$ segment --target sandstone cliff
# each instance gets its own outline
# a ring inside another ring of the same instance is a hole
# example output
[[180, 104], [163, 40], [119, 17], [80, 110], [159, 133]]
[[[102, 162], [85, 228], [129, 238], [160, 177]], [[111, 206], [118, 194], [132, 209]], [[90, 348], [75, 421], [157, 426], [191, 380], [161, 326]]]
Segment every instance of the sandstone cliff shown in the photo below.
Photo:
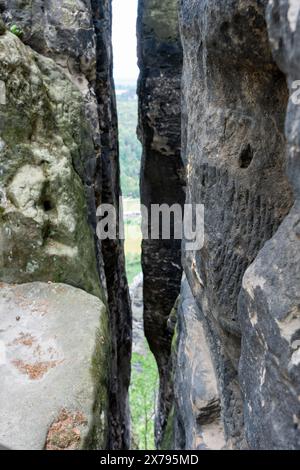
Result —
[[[157, 357], [163, 385], [166, 375], [161, 363], [174, 365], [168, 388], [174, 391], [174, 404], [170, 406], [170, 393], [158, 411], [157, 443], [164, 448], [188, 449], [205, 448], [295, 449], [300, 447], [299, 414], [299, 340], [300, 322], [299, 301], [300, 295], [299, 184], [299, 106], [292, 97], [295, 81], [299, 79], [299, 38], [300, 24], [298, 3], [285, 0], [259, 1], [177, 0], [168, 2], [168, 16], [165, 10], [165, 2], [140, 2], [141, 50], [151, 51], [155, 44], [158, 57], [162, 54], [162, 70], [167, 64], [170, 77], [178, 76], [179, 61], [169, 61], [164, 42], [156, 40], [161, 28], [173, 45], [178, 43], [178, 36], [167, 31], [176, 16], [173, 12], [178, 6], [181, 40], [183, 51], [181, 153], [186, 173], [186, 202], [205, 205], [205, 242], [202, 250], [188, 251], [184, 242], [182, 260], [187, 281], [183, 279], [179, 303], [176, 308], [178, 319], [171, 353], [162, 325], [166, 328], [169, 304], [159, 302], [159, 292], [164, 291], [164, 298], [171, 301], [168, 289], [172, 286], [173, 299], [180, 293], [179, 282], [174, 283], [174, 273], [166, 282], [156, 270], [159, 260], [149, 253], [148, 242], [144, 242], [145, 318], [150, 343]], [[164, 149], [162, 142], [173, 138], [172, 118], [166, 128], [164, 110], [178, 105], [179, 99], [162, 86], [159, 95], [148, 85], [160, 71], [150, 52], [142, 55], [140, 50], [141, 77], [140, 96], [142, 113], [146, 102], [148, 107], [142, 116], [144, 152], [142, 172], [142, 190], [146, 201], [151, 200], [151, 191], [154, 187], [155, 202], [163, 203], [172, 181], [178, 181], [179, 155], [168, 148], [168, 162], [175, 169], [165, 168], [163, 156], [156, 160], [157, 142]], [[177, 247], [171, 246], [168, 252], [169, 270], [178, 256]], [[182, 194], [178, 189], [171, 193], [169, 201], [174, 202]], [[150, 301], [150, 284], [160, 288]]]
[[[179, 34], [177, 3], [172, 0], [162, 2], [155, 0], [139, 1], [138, 25], [138, 53], [140, 72], [138, 88], [139, 98], [139, 127], [138, 134], [143, 145], [143, 151], [141, 167], [141, 201], [151, 214], [151, 204], [165, 204], [172, 205], [176, 203], [183, 205], [184, 200], [182, 163], [180, 153], [181, 100], [180, 89], [182, 66], [182, 52]], [[161, 439], [161, 430], [165, 425], [172, 398], [172, 388], [169, 383], [169, 363], [172, 333], [168, 326], [168, 317], [178, 295], [182, 275], [181, 258], [181, 240], [154, 240], [149, 238], [143, 241], [142, 252], [142, 261], [144, 277], [143, 291], [144, 301], [144, 317], [145, 333], [151, 349], [157, 361], [160, 372], [160, 389], [159, 408], [156, 420], [157, 440]], [[144, 230], [150, 234], [150, 226]]]
[[[4, 91], [0, 107], [1, 211], [1, 250], [0, 279], [5, 282], [24, 283], [36, 281], [58, 282], [77, 287], [101, 298], [107, 306], [106, 316], [109, 323], [109, 331], [103, 330], [104, 343], [99, 345], [107, 355], [98, 381], [106, 386], [103, 404], [95, 411], [106, 416], [102, 436], [95, 434], [93, 447], [125, 448], [129, 446], [129, 419], [127, 391], [130, 373], [131, 333], [131, 316], [122, 242], [98, 242], [96, 235], [96, 208], [102, 203], [112, 203], [119, 211], [119, 171], [116, 111], [112, 73], [111, 23], [111, 1], [37, 1], [0, 1], [0, 11], [6, 26], [1, 23], [0, 50], [0, 78]], [[19, 28], [20, 38], [8, 31], [12, 26]]]
[[[156, 418], [156, 443], [162, 449], [300, 449], [300, 137], [300, 2], [294, 0], [139, 0], [138, 22], [139, 96], [139, 137], [143, 146], [141, 173], [141, 200], [148, 210], [154, 204], [204, 204], [204, 246], [191, 251], [186, 240], [148, 239], [150, 226], [144, 214], [144, 238], [142, 250], [144, 319], [145, 333], [160, 370], [160, 387]], [[47, 449], [127, 449], [131, 443], [128, 401], [131, 347], [131, 314], [122, 240], [99, 241], [96, 235], [96, 208], [102, 203], [110, 203], [120, 212], [118, 133], [112, 66], [111, 25], [111, 0], [0, 0], [0, 375], [0, 447]]]

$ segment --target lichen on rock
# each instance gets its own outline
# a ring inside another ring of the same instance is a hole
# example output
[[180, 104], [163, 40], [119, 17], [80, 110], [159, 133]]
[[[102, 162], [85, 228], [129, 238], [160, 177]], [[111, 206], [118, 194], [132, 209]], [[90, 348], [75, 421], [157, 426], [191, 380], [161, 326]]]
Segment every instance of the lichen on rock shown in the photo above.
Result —
[[81, 288], [100, 297], [101, 293], [95, 259], [95, 254], [93, 237], [87, 221], [88, 216], [83, 185], [77, 170], [78, 165], [83, 165], [81, 157], [93, 144], [88, 139], [87, 124], [84, 118], [83, 99], [80, 93], [51, 59], [44, 58], [27, 47], [14, 35], [8, 33], [0, 38], [0, 56], [1, 66], [0, 79], [5, 83], [6, 93], [6, 104], [0, 107], [1, 117], [0, 132], [2, 145], [0, 152], [1, 176], [1, 255], [0, 277], [3, 282], [29, 282], [37, 280], [43, 281], [64, 282]]
[[[109, 371], [108, 363], [110, 355], [109, 338], [106, 325], [108, 321], [106, 307], [98, 298], [73, 287], [63, 284], [37, 282], [18, 285], [1, 284], [0, 295], [0, 313], [1, 325], [0, 340], [4, 347], [4, 356], [1, 360], [0, 366], [2, 381], [0, 393], [0, 443], [8, 448], [18, 450], [55, 450], [105, 448], [107, 440], [108, 389]], [[72, 327], [72, 335], [65, 334]]]
[[[129, 448], [129, 427], [128, 390], [129, 384], [131, 344], [131, 314], [122, 241], [100, 243], [96, 235], [97, 207], [104, 202], [114, 205], [118, 214], [120, 189], [116, 107], [112, 74], [111, 31], [111, 0], [81, 1], [0, 0], [0, 12], [5, 24], [0, 26], [6, 34], [0, 35], [0, 280], [11, 283], [38, 281], [62, 282], [82, 289], [105, 301], [109, 314], [99, 328], [100, 352], [103, 340], [109, 350], [103, 359], [101, 354], [93, 358], [93, 371], [97, 385], [99, 401], [95, 403], [96, 417], [87, 438], [86, 445], [92, 448]], [[33, 367], [24, 361], [16, 363], [21, 370], [37, 376], [51, 365], [45, 362]], [[9, 31], [22, 31], [22, 41]], [[97, 413], [108, 415], [107, 420], [97, 420]], [[102, 408], [102, 395], [110, 398]]]

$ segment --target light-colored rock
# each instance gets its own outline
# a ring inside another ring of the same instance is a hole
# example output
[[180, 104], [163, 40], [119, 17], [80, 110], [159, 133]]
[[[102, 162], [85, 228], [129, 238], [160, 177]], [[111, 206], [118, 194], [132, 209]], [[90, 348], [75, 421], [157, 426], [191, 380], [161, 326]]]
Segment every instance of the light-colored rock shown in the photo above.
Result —
[[177, 313], [178, 318], [176, 330], [181, 334], [176, 336], [177, 340], [174, 369], [175, 373], [174, 382], [175, 412], [174, 417], [174, 448], [184, 450], [201, 450], [205, 449], [216, 450], [222, 449], [225, 445], [224, 431], [221, 419], [221, 398], [218, 390], [217, 379], [199, 309], [196, 304], [187, 281], [184, 275]]
[[81, 290], [62, 284], [31, 283], [18, 286], [2, 284], [0, 291], [0, 343], [1, 347], [0, 366], [1, 385], [0, 392], [0, 444], [11, 449], [37, 449], [74, 448], [103, 448], [105, 441], [107, 402], [105, 382], [108, 371], [106, 352], [108, 345], [106, 308], [98, 298], [90, 295]]
[[133, 342], [132, 347], [133, 353], [141, 354], [142, 355], [146, 355], [148, 351], [147, 352], [146, 341], [144, 332], [143, 311], [143, 274], [141, 273], [134, 278], [132, 283], [130, 286], [130, 294], [132, 310], [133, 328]]
[[[46, 177], [41, 199], [46, 202], [43, 208], [31, 198], [24, 217], [23, 210], [11, 213], [0, 235], [0, 279], [10, 282], [53, 281], [70, 284], [102, 297], [99, 286], [99, 276], [110, 313], [111, 356], [110, 365], [110, 421], [106, 445], [114, 449], [128, 448], [130, 444], [129, 427], [128, 391], [130, 378], [131, 336], [131, 313], [125, 269], [123, 240], [99, 242], [96, 235], [96, 209], [103, 202], [112, 204], [119, 212], [120, 178], [116, 105], [113, 80], [111, 27], [112, 23], [112, 0], [11, 0], [0, 0], [0, 11], [8, 31], [15, 24], [22, 32], [23, 43], [11, 40], [9, 33], [4, 36], [0, 59], [0, 71], [11, 77], [7, 91], [7, 106], [0, 109], [0, 168], [10, 179], [3, 186], [10, 185], [17, 171], [24, 175], [23, 165], [41, 166]], [[10, 134], [6, 140], [1, 136], [4, 121]], [[2, 159], [15, 167], [10, 173], [2, 163]], [[0, 75], [0, 104], [4, 101], [1, 85], [3, 79]], [[5, 193], [2, 200], [8, 199]], [[31, 57], [36, 65], [34, 69]]]
[[96, 268], [96, 259], [93, 235], [89, 226], [84, 186], [77, 170], [84, 165], [83, 157], [87, 153], [93, 153], [92, 135], [85, 119], [84, 102], [82, 95], [51, 59], [44, 58], [27, 47], [14, 35], [8, 33], [0, 37], [0, 80], [4, 83], [6, 94], [6, 102], [0, 106], [0, 279], [5, 282], [21, 282], [44, 281], [63, 282], [82, 288], [95, 295], [101, 295], [98, 274]]

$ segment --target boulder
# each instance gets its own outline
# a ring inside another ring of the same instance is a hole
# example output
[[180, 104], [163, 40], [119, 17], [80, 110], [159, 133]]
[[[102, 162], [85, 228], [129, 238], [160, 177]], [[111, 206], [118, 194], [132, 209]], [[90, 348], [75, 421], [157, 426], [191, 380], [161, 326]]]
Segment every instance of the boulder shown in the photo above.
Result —
[[7, 448], [19, 450], [64, 450], [92, 448], [105, 448], [107, 420], [107, 392], [106, 388], [109, 339], [107, 328], [107, 312], [105, 306], [98, 298], [78, 289], [62, 284], [49, 284], [36, 282], [20, 285], [1, 284], [0, 295], [0, 370], [1, 378], [0, 401], [0, 444]]

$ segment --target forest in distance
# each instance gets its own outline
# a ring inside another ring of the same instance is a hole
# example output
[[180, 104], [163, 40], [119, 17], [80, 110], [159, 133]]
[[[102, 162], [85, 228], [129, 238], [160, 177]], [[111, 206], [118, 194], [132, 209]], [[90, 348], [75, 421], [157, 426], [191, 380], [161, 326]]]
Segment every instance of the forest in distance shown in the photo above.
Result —
[[120, 155], [121, 175], [121, 183], [123, 195], [124, 198], [128, 198], [139, 199], [140, 194], [139, 187], [139, 183], [140, 165], [142, 149], [141, 145], [137, 138], [136, 131], [138, 116], [138, 107], [136, 91], [136, 82], [121, 83], [121, 82], [116, 84], [116, 88], [118, 115]]

